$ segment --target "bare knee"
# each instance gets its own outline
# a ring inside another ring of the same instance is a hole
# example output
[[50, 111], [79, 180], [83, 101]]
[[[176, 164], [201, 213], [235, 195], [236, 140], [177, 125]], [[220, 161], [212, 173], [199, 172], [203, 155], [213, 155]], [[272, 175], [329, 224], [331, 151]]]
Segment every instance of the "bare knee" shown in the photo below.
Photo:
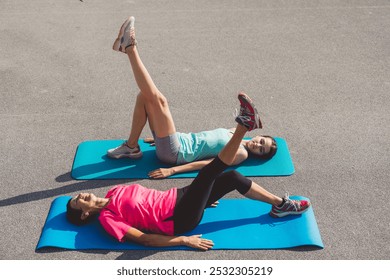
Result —
[[142, 92], [139, 93], [137, 98], [138, 98], [145, 104], [161, 107], [167, 107], [168, 105], [168, 101], [167, 99], [161, 92], [157, 91], [155, 92], [151, 92], [147, 94], [145, 94]]
[[167, 107], [168, 105], [168, 101], [166, 97], [163, 94], [159, 93], [157, 99], [158, 99], [158, 103], [163, 107]]
[[141, 104], [145, 104], [145, 100], [146, 102], [144, 95], [143, 96], [142, 92], [139, 92], [137, 96], [137, 103]]

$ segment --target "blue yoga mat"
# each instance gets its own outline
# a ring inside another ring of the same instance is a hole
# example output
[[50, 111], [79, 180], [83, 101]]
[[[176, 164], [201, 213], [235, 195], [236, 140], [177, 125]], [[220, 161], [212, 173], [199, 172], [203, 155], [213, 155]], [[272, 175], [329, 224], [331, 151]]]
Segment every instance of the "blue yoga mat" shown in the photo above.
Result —
[[[148, 144], [140, 140], [139, 144], [143, 154], [143, 158], [134, 160], [126, 158], [118, 159], [111, 159], [106, 155], [107, 150], [118, 146], [122, 144], [125, 140], [95, 140], [83, 142], [78, 146], [72, 168], [71, 174], [74, 179], [79, 180], [106, 179], [143, 179], [148, 178], [148, 172], [160, 168], [169, 167], [169, 165], [163, 163], [156, 158], [155, 147]], [[275, 138], [278, 146], [277, 152], [273, 158], [269, 160], [264, 160], [251, 156], [239, 166], [235, 166], [229, 169], [235, 169], [245, 176], [253, 177], [264, 176], [287, 176], [292, 175], [295, 171], [293, 163], [285, 140], [281, 138]], [[170, 178], [194, 178], [199, 173], [196, 171], [191, 171], [170, 176]]]
[[[215, 244], [214, 249], [273, 249], [290, 248], [300, 246], [315, 246], [323, 249], [323, 245], [312, 207], [302, 215], [288, 216], [281, 218], [273, 218], [269, 216], [270, 205], [260, 202], [247, 199], [221, 199], [219, 205], [215, 208], [206, 209], [202, 221], [195, 230], [191, 231], [186, 235], [202, 234], [204, 238], [213, 240]], [[95, 249], [116, 250], [185, 250], [190, 248], [182, 246], [178, 247], [166, 247], [162, 248], [148, 247], [128, 242], [119, 242], [106, 233], [97, 220], [87, 225], [79, 227], [71, 224], [67, 221], [65, 216], [66, 206], [69, 196], [62, 196], [55, 199], [52, 204], [36, 249], [47, 247], [54, 247], [77, 250]], [[306, 199], [303, 197], [291, 197], [295, 199]]]

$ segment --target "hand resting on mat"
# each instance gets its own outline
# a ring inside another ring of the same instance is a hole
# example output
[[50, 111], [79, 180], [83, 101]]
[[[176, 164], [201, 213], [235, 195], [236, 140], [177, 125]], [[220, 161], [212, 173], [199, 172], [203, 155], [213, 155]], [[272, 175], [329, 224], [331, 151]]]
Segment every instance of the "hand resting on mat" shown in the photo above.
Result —
[[204, 251], [208, 250], [212, 248], [214, 244], [211, 240], [201, 238], [202, 235], [182, 236], [167, 236], [159, 234], [147, 234], [131, 227], [126, 233], [125, 237], [128, 241], [132, 241], [141, 244], [145, 246], [157, 247], [168, 246], [178, 246], [182, 245], [196, 249], [202, 250]]
[[175, 174], [174, 169], [172, 168], [160, 168], [155, 170], [154, 170], [148, 173], [148, 176], [155, 179], [160, 179], [168, 177], [174, 174]]

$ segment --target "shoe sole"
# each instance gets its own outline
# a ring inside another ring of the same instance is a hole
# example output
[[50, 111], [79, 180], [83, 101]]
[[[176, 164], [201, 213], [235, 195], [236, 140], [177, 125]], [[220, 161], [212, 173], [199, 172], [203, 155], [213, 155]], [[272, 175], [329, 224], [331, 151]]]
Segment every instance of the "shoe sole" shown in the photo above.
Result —
[[122, 24], [119, 35], [115, 41], [113, 46], [113, 50], [125, 53], [126, 52], [125, 49], [122, 49], [121, 42], [124, 35], [128, 27], [130, 28], [128, 29], [134, 28], [135, 20], [136, 19], [132, 16], [131, 16]]
[[254, 112], [255, 120], [257, 123], [258, 128], [262, 129], [263, 128], [262, 123], [257, 110], [255, 107], [253, 102], [250, 97], [246, 94], [242, 92], [240, 92], [238, 96], [238, 98], [241, 103], [245, 103], [249, 104], [252, 108]]
[[143, 155], [141, 151], [140, 153], [129, 155], [123, 154], [117, 155], [113, 155], [107, 154], [108, 157], [115, 159], [128, 158], [133, 159], [137, 159], [142, 157]]
[[275, 218], [279, 218], [284, 217], [290, 215], [299, 215], [305, 213], [309, 208], [310, 207], [306, 208], [306, 209], [299, 212], [285, 212], [278, 214], [276, 214], [272, 212], [270, 212], [270, 216]]

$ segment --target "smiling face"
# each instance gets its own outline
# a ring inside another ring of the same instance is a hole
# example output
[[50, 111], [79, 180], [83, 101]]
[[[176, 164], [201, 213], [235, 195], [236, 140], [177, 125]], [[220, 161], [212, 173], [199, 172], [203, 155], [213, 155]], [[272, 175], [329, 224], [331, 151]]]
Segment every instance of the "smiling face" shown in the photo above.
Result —
[[90, 193], [81, 193], [68, 201], [66, 214], [68, 221], [74, 224], [78, 225], [82, 225], [87, 223], [91, 220], [90, 217], [97, 213], [99, 208], [98, 205], [98, 198], [94, 194]]
[[255, 136], [250, 140], [246, 142], [246, 148], [252, 153], [258, 156], [263, 157], [264, 157], [269, 154], [272, 153], [275, 146], [274, 142], [272, 138], [267, 136]]
[[72, 208], [76, 210], [80, 210], [83, 212], [87, 212], [92, 210], [95, 208], [97, 200], [97, 198], [94, 194], [90, 193], [80, 193], [80, 194], [76, 196], [71, 199], [70, 204], [71, 208]]

